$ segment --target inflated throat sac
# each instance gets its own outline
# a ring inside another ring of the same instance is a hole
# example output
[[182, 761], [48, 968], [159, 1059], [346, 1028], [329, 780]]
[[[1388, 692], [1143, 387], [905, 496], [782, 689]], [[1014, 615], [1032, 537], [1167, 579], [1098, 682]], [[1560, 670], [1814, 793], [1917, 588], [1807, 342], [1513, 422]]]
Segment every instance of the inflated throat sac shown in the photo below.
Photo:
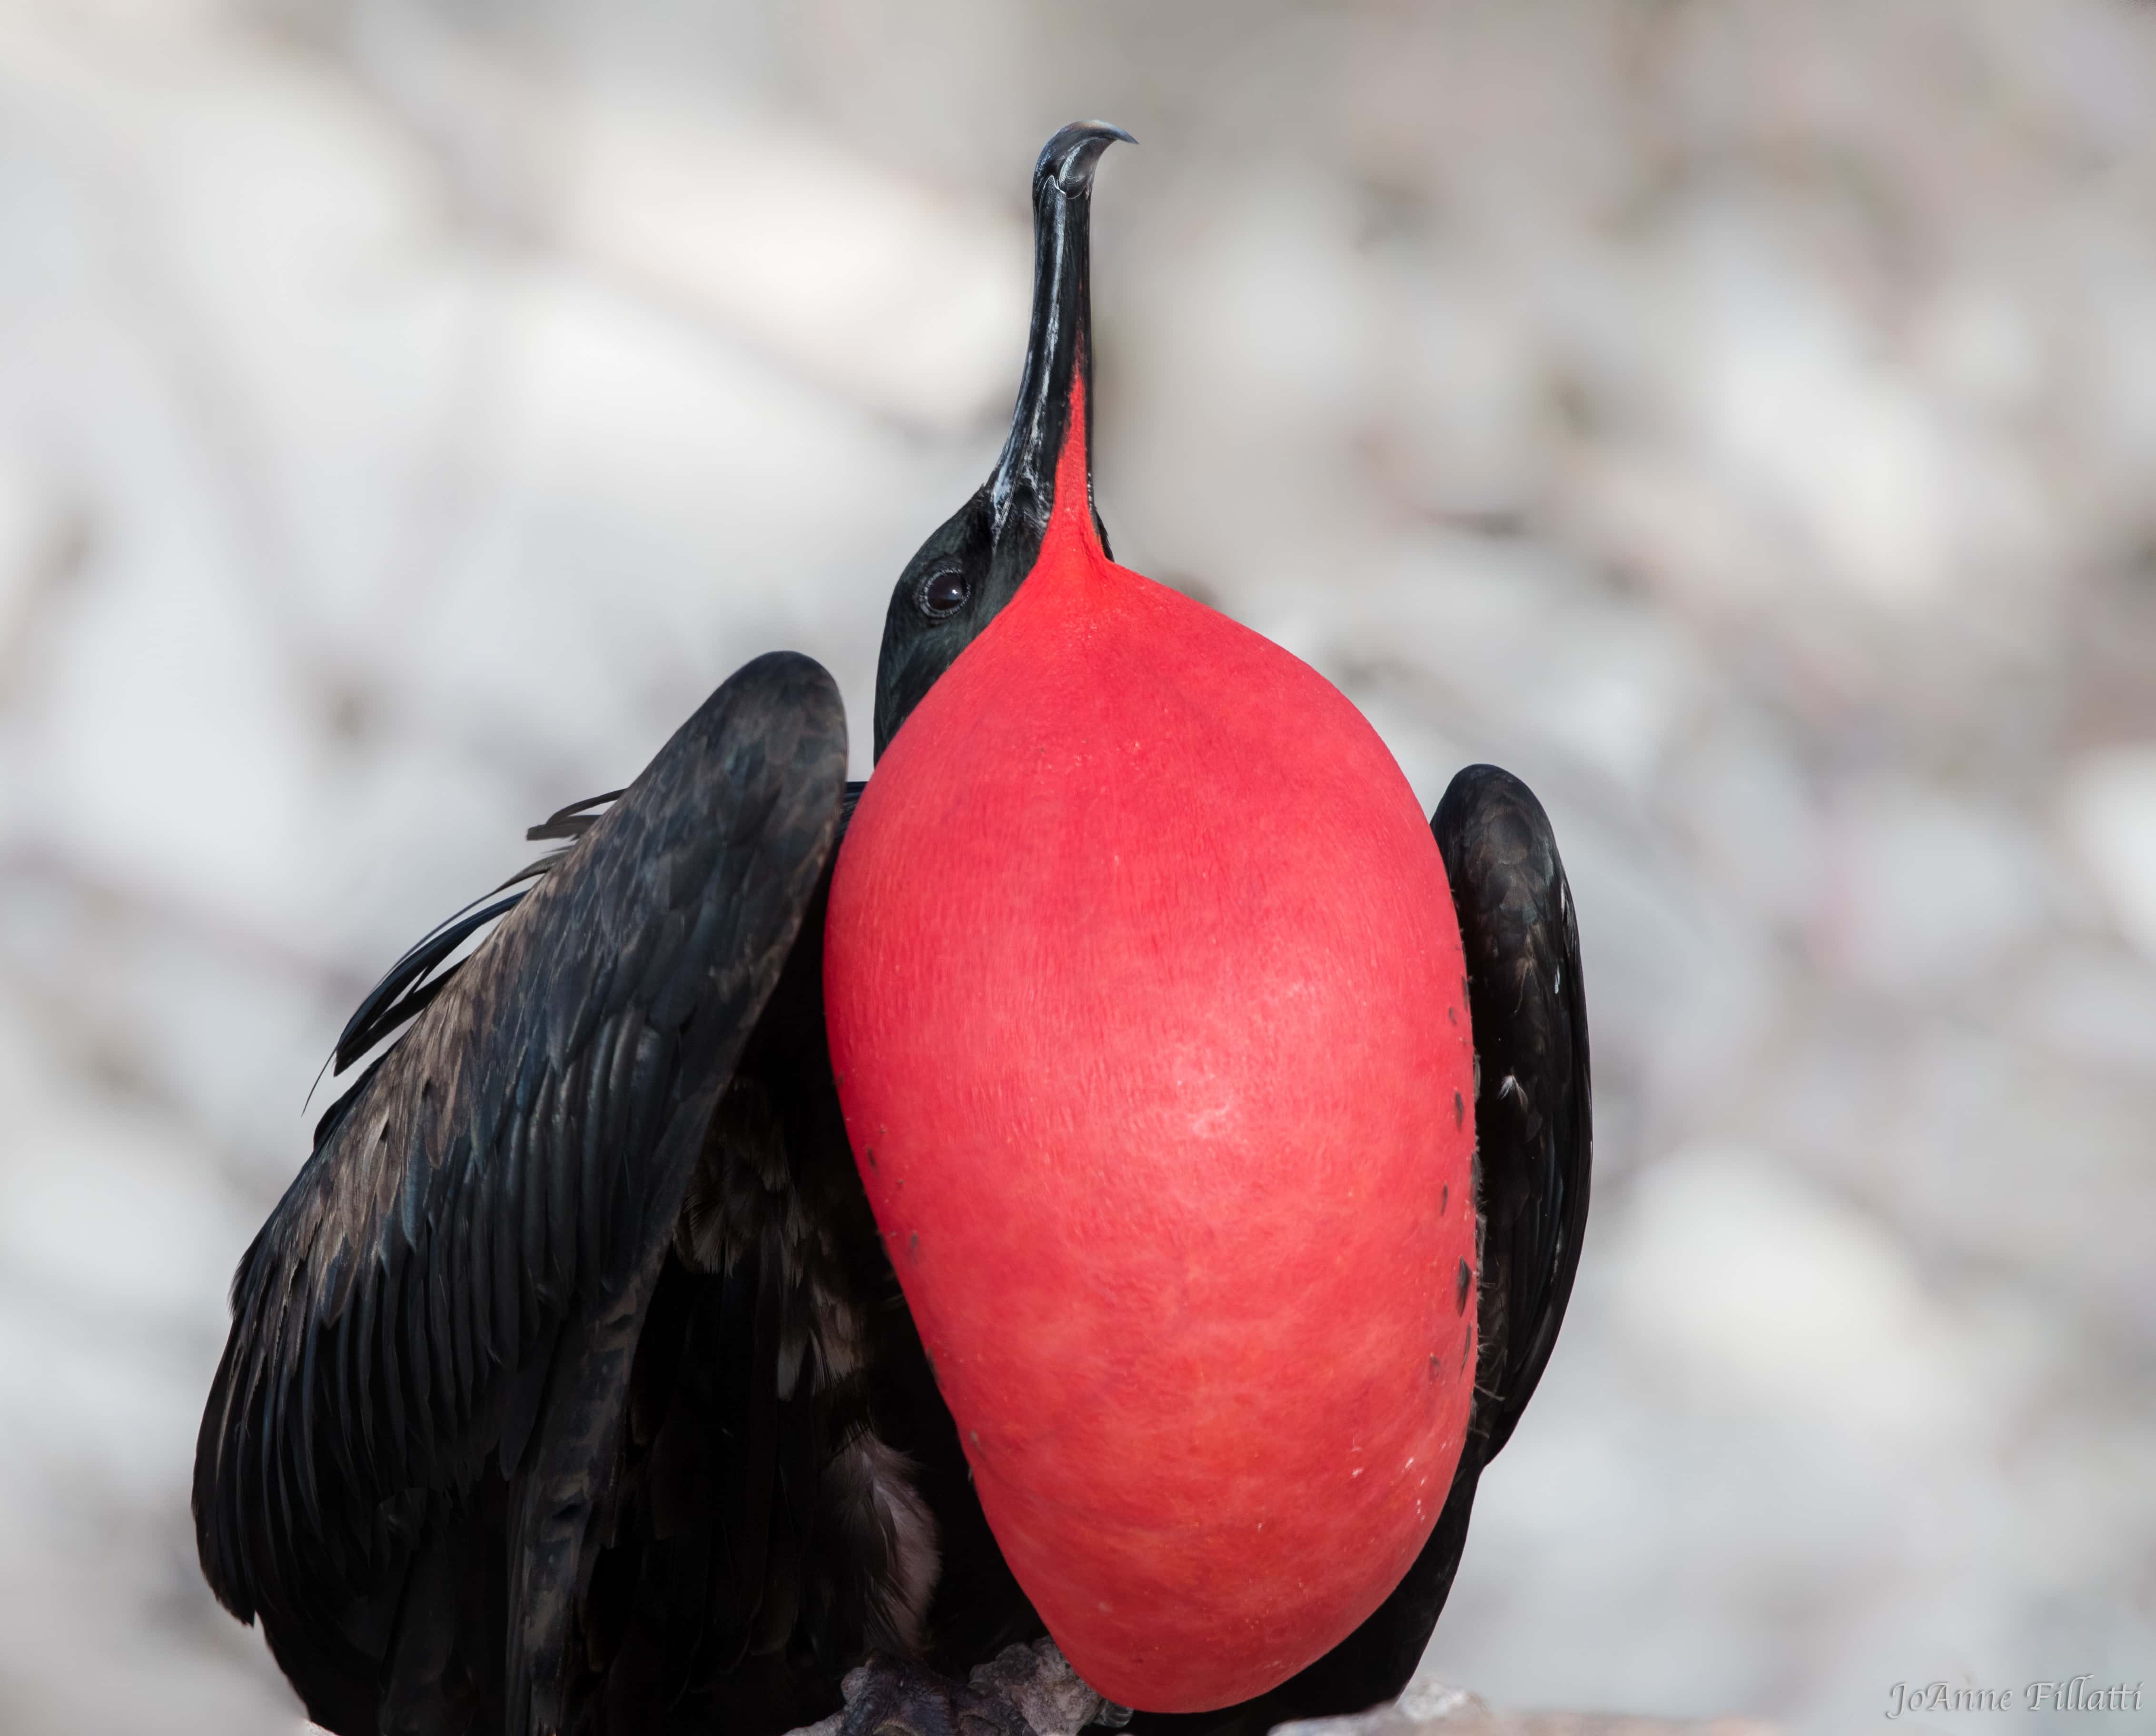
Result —
[[824, 965], [833, 1062], [862, 1179], [1005, 1559], [1076, 1669], [1111, 1699], [1152, 1711], [1209, 1710], [1263, 1692], [1330, 1650], [1373, 1612], [1413, 1562], [1442, 1507], [1467, 1425], [1475, 1363], [1472, 1062], [1460, 940], [1438, 850], [1403, 773], [1354, 706], [1306, 665], [1222, 615], [1107, 560], [1095, 533], [1085, 478], [1083, 403], [1075, 403], [1039, 562], [1013, 600], [927, 695], [891, 742], [860, 800], [834, 873]]

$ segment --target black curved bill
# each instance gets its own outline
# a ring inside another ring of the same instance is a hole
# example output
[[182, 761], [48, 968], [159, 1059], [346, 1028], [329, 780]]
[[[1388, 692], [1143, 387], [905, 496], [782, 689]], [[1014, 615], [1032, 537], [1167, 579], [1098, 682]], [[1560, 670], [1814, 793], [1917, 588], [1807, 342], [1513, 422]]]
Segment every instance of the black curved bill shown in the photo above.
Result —
[[1045, 528], [1052, 506], [1056, 471], [1068, 433], [1074, 384], [1079, 387], [1087, 460], [1086, 487], [1091, 500], [1091, 392], [1090, 208], [1093, 177], [1099, 158], [1112, 141], [1135, 141], [1122, 129], [1094, 121], [1065, 126], [1047, 141], [1037, 162], [1033, 181], [1035, 251], [1034, 301], [1024, 368], [1005, 447], [988, 483], [988, 499], [998, 538], [1015, 527]]

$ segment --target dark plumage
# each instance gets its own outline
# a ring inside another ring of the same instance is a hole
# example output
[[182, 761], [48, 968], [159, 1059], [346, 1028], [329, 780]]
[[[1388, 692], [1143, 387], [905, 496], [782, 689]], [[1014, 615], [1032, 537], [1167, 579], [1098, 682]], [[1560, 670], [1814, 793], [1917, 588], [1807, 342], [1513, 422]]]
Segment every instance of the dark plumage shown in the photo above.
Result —
[[[821, 999], [822, 925], [834, 853], [850, 808], [844, 713], [830, 677], [807, 658], [778, 653], [751, 662], [715, 693], [627, 789], [562, 810], [531, 834], [567, 845], [430, 935], [392, 968], [339, 1039], [338, 1071], [396, 1039], [317, 1127], [314, 1151], [239, 1266], [231, 1333], [202, 1423], [192, 1497], [203, 1572], [227, 1608], [262, 1627], [314, 1720], [339, 1733], [783, 1731], [837, 1709], [841, 1676], [872, 1651], [957, 1677], [1042, 1626], [998, 1553], [853, 1167], [830, 1071]], [[1471, 1436], [1435, 1533], [1399, 1590], [1337, 1651], [1263, 1699], [1215, 1715], [1139, 1723], [1259, 1729], [1286, 1715], [1356, 1709], [1399, 1691], [1450, 1588], [1480, 1470], [1505, 1443], [1541, 1372], [1568, 1298], [1586, 1209], [1589, 1152], [1586, 1035], [1570, 897], [1543, 811], [1517, 779], [1474, 767], [1456, 779], [1434, 821], [1466, 940], [1479, 1084], [1481, 1347]], [[910, 563], [892, 598], [879, 677], [879, 743], [1024, 580], [1048, 516], [1070, 384], [1087, 370], [1083, 237], [1093, 163], [1111, 132], [1074, 126], [1051, 141], [1035, 176], [1039, 297], [1018, 414], [998, 473]]]

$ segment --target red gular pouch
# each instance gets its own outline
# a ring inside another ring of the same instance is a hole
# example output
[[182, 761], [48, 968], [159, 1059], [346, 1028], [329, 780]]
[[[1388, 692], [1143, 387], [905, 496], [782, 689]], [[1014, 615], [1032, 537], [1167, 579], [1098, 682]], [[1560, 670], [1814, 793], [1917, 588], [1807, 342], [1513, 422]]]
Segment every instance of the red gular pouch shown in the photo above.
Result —
[[1414, 1560], [1444, 1504], [1468, 1421], [1476, 1359], [1471, 1050], [1460, 937], [1439, 850], [1403, 773], [1356, 707], [1309, 666], [1240, 624], [1106, 558], [1091, 517], [1082, 403], [1074, 403], [1039, 560], [1014, 598], [918, 703], [868, 782], [837, 861], [826, 936], [825, 990], [833, 1063], [860, 1174], [1004, 1557], [1075, 1669], [1110, 1699], [1161, 1713], [1216, 1709], [1268, 1690], [1332, 1649], [1374, 1610]]

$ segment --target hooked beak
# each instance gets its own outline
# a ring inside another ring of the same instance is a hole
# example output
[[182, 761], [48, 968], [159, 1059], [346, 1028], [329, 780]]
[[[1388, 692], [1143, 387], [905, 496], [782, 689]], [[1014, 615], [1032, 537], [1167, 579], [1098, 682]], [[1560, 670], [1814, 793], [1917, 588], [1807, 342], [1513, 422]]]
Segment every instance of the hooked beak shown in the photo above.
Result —
[[[1095, 166], [1108, 144], [1131, 136], [1106, 124], [1081, 121], [1058, 131], [1041, 152], [1034, 175], [1035, 275], [1030, 329], [1018, 397], [1005, 445], [990, 478], [921, 547], [901, 577], [887, 617], [877, 686], [875, 749], [879, 757], [924, 695], [1017, 593], [1037, 566], [1050, 533], [1060, 481], [1064, 521], [1106, 556], [1106, 539], [1092, 510], [1091, 465], [1090, 200]], [[922, 586], [942, 584], [947, 606], [933, 606]]]
[[1075, 390], [1089, 517], [1091, 501], [1091, 445], [1090, 203], [1093, 177], [1099, 157], [1112, 141], [1136, 141], [1121, 128], [1098, 122], [1075, 122], [1062, 128], [1049, 140], [1038, 159], [1033, 181], [1035, 270], [1030, 332], [1019, 394], [1007, 442], [988, 487], [993, 533], [999, 545], [1014, 529], [1036, 546], [1050, 520], [1060, 462], [1070, 430]]

